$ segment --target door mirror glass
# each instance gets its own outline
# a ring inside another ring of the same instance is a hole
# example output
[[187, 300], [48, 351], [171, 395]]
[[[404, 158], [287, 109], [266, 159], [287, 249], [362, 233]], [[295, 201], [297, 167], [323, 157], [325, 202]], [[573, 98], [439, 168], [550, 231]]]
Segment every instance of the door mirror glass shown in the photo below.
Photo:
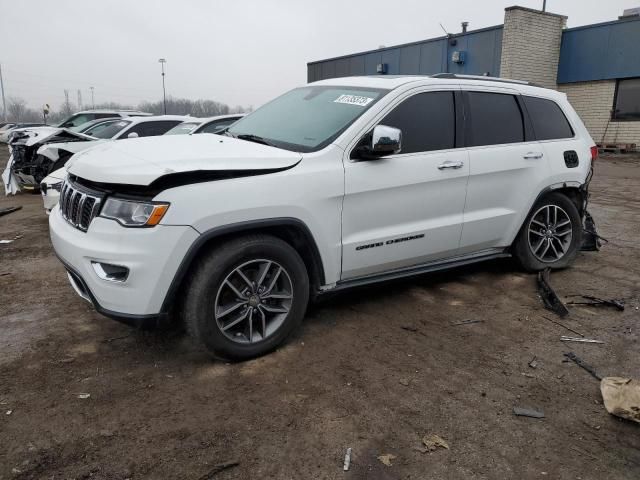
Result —
[[132, 132], [127, 135], [127, 138], [137, 138], [139, 137], [138, 133], [134, 132]]

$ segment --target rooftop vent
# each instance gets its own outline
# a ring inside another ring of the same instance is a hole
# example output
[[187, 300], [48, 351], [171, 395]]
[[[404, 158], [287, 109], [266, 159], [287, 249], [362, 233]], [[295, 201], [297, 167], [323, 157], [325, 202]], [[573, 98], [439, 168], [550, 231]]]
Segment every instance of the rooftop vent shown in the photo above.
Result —
[[469, 22], [465, 21], [461, 23], [462, 29], [462, 34], [467, 33], [467, 27], [468, 29]]

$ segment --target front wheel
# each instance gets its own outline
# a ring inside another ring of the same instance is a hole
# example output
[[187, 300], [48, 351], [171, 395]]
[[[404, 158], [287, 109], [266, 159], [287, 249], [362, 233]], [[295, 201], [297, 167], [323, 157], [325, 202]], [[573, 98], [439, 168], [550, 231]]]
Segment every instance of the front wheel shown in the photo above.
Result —
[[575, 259], [582, 243], [582, 225], [579, 212], [574, 203], [567, 197], [559, 193], [550, 193], [537, 201], [522, 227], [514, 244], [514, 255], [520, 264], [528, 271], [538, 271], [547, 268], [559, 269], [569, 266]]
[[184, 320], [189, 333], [206, 347], [212, 354], [235, 360], [244, 360], [262, 355], [274, 349], [286, 339], [301, 322], [306, 310], [309, 296], [309, 281], [305, 265], [296, 250], [281, 239], [266, 235], [252, 235], [233, 240], [212, 251], [201, 259], [189, 283], [183, 311]]

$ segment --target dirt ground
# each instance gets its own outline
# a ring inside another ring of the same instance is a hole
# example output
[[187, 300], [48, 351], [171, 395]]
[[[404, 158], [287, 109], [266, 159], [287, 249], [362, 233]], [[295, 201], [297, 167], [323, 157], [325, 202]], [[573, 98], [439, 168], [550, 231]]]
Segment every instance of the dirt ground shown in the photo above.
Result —
[[[603, 408], [598, 382], [576, 364], [563, 362], [563, 352], [573, 351], [604, 375], [640, 377], [640, 241], [640, 156], [611, 156], [598, 160], [592, 187], [592, 211], [602, 235], [611, 241], [598, 253], [581, 253], [572, 269], [551, 274], [551, 283], [563, 298], [576, 293], [625, 299], [627, 307], [623, 313], [608, 308], [572, 307], [570, 316], [562, 320], [542, 308], [534, 276], [521, 273], [509, 259], [347, 293], [325, 300], [311, 309], [301, 330], [277, 352], [250, 362], [231, 364], [212, 361], [181, 332], [140, 332], [99, 315], [73, 291], [50, 246], [47, 221], [39, 195], [1, 196], [0, 207], [22, 205], [23, 210], [0, 218], [0, 239], [21, 238], [0, 247], [0, 479], [382, 479], [638, 479], [640, 475], [640, 425], [614, 418]], [[558, 338], [573, 333], [543, 317], [555, 320], [586, 336], [603, 340], [605, 345], [563, 344]], [[423, 454], [416, 450], [425, 434], [441, 435], [451, 448]], [[544, 420], [514, 416], [513, 406], [544, 409]], [[346, 447], [353, 448], [351, 470], [342, 471]], [[230, 462], [239, 464], [215, 474], [214, 465]], [[376, 457], [392, 453], [392, 466], [385, 466]], [[527, 366], [535, 356], [538, 368]], [[7, 160], [3, 146], [0, 166]]]

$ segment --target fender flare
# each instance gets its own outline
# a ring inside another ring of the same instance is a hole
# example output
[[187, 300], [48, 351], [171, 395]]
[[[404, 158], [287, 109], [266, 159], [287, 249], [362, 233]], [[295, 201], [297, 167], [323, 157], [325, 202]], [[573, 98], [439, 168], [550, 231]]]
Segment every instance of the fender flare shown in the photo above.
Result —
[[317, 244], [308, 226], [301, 220], [291, 217], [279, 217], [275, 218], [245, 221], [212, 228], [201, 233], [199, 237], [192, 243], [180, 264], [168, 289], [162, 304], [161, 313], [168, 314], [174, 304], [180, 288], [189, 270], [198, 256], [207, 246], [211, 240], [225, 236], [244, 233], [264, 231], [270, 229], [283, 227], [292, 229], [301, 234], [308, 247], [311, 256], [312, 268], [309, 272], [311, 283], [317, 287], [325, 283], [325, 275], [322, 260]]

